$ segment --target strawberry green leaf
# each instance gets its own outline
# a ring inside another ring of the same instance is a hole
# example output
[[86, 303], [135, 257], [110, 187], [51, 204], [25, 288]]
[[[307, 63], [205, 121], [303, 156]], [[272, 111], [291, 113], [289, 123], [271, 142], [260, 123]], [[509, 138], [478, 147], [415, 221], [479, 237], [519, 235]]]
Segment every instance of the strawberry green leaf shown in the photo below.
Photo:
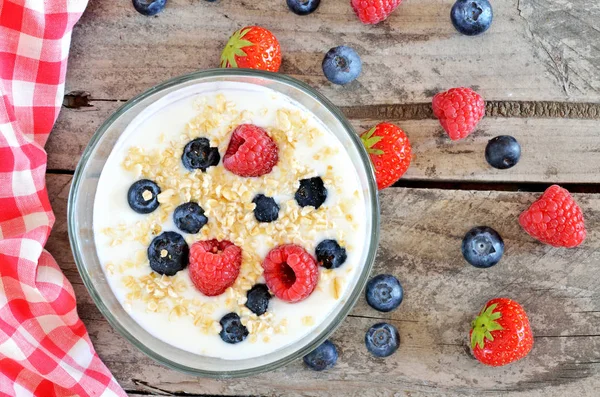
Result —
[[489, 323], [488, 328], [487, 326], [488, 331], [491, 331], [502, 330], [503, 328], [500, 324], [494, 321], [493, 321]]
[[238, 68], [236, 57], [244, 57], [248, 54], [242, 49], [246, 47], [254, 46], [255, 44], [248, 40], [241, 39], [252, 29], [246, 28], [237, 31], [231, 36], [223, 51], [221, 55], [220, 62], [220, 68], [229, 67]]
[[[368, 139], [372, 137], [375, 132], [377, 126], [373, 127], [372, 127], [369, 131], [364, 134], [363, 133], [364, 139]], [[362, 137], [361, 138], [362, 140]]]
[[242, 29], [238, 31], [239, 33], [239, 37], [240, 39], [244, 37], [247, 33], [251, 31], [251, 28], [246, 28]]
[[238, 56], [242, 56], [242, 57], [247, 55], [246, 52], [245, 52], [241, 49], [240, 48], [236, 48], [235, 50], [234, 48], [234, 54]]
[[381, 136], [373, 136], [376, 130], [376, 126], [361, 136], [361, 140], [364, 146], [369, 154], [380, 155], [384, 154], [383, 150], [372, 147], [379, 142], [384, 138]]
[[471, 348], [474, 349], [476, 345], [482, 348], [484, 347], [484, 343], [483, 339], [484, 335], [480, 333], [476, 333], [474, 331], [471, 335]]
[[493, 304], [488, 307], [483, 309], [477, 317], [472, 323], [471, 344], [471, 348], [474, 349], [477, 345], [480, 349], [484, 349], [485, 340], [493, 341], [494, 339], [492, 332], [505, 329], [496, 321], [502, 317], [501, 312], [494, 312], [498, 304]]
[[368, 152], [370, 154], [379, 155], [383, 155], [385, 152], [383, 150], [377, 149], [369, 149]]
[[493, 313], [497, 306], [497, 304], [492, 304], [494, 305], [490, 305], [484, 312], [488, 317], [491, 317]]

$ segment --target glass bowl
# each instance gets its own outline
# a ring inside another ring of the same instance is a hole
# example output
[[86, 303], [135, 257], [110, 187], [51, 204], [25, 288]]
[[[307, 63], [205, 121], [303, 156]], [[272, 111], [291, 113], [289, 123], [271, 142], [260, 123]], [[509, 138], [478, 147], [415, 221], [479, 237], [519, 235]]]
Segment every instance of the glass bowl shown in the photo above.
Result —
[[[375, 258], [379, 234], [379, 206], [376, 183], [371, 163], [360, 139], [342, 113], [325, 97], [304, 83], [280, 74], [259, 71], [235, 69], [218, 69], [197, 72], [170, 80], [152, 88], [129, 101], [104, 122], [90, 140], [75, 171], [68, 201], [68, 221], [70, 241], [76, 264], [86, 287], [99, 309], [113, 327], [144, 353], [168, 367], [196, 375], [220, 378], [246, 376], [272, 370], [304, 356], [324, 341], [336, 328], [350, 311], [359, 297], [368, 278]], [[136, 323], [123, 308], [111, 290], [97, 255], [92, 224], [94, 203], [99, 177], [106, 161], [120, 135], [134, 118], [143, 110], [164, 96], [174, 91], [200, 83], [236, 82], [258, 84], [288, 96], [310, 111], [328, 127], [346, 149], [356, 169], [364, 195], [366, 211], [366, 230], [364, 250], [361, 261], [364, 265], [355, 279], [355, 284], [347, 289], [339, 304], [322, 324], [299, 340], [280, 349], [260, 357], [238, 360], [227, 360], [194, 354], [168, 344], [153, 336]]]

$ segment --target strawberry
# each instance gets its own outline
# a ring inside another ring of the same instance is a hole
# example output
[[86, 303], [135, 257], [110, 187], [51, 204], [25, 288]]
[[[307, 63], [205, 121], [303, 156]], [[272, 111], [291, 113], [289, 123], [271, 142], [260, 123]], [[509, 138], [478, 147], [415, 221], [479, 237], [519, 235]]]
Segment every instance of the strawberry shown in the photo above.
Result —
[[472, 328], [470, 332], [471, 347], [475, 358], [485, 365], [494, 366], [502, 366], [513, 362], [525, 357], [533, 347], [533, 337], [528, 318], [523, 308], [518, 303], [507, 298], [496, 298], [487, 302], [477, 317], [472, 323]]
[[267, 29], [257, 26], [245, 27], [235, 32], [229, 39], [221, 55], [220, 68], [244, 68], [264, 70], [274, 72], [279, 70], [281, 63], [281, 49], [278, 41], [274, 35]]
[[407, 136], [400, 128], [393, 124], [385, 122], [377, 125], [361, 135], [361, 139], [367, 151], [374, 166], [378, 188], [380, 190], [390, 186], [398, 180], [405, 173], [409, 166], [411, 161], [411, 146]]

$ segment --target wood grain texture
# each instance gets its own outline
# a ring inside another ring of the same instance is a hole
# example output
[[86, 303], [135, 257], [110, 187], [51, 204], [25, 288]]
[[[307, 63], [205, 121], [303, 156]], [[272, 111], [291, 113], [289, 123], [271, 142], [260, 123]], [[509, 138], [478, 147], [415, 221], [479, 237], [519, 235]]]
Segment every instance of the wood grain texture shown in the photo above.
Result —
[[[47, 247], [57, 260], [74, 286], [78, 299], [78, 309], [100, 356], [127, 390], [153, 394], [194, 393], [201, 395], [373, 396], [433, 396], [462, 395], [559, 396], [594, 395], [600, 385], [600, 211], [600, 195], [575, 195], [585, 214], [589, 233], [588, 238], [581, 247], [571, 250], [553, 248], [536, 243], [520, 229], [516, 217], [536, 198], [536, 194], [405, 189], [392, 188], [381, 192], [382, 232], [375, 273], [392, 273], [399, 277], [405, 289], [405, 300], [397, 311], [386, 314], [379, 313], [368, 307], [362, 299], [332, 338], [340, 349], [340, 361], [333, 370], [322, 373], [310, 372], [299, 361], [268, 374], [240, 380], [211, 380], [184, 375], [165, 368], [147, 358], [117, 334], [101, 316], [79, 279], [68, 244], [65, 213], [70, 177], [66, 175], [48, 175], [47, 182], [57, 220]], [[519, 301], [529, 314], [535, 338], [535, 347], [528, 357], [507, 367], [489, 368], [478, 364], [467, 352], [467, 335], [471, 318], [489, 298], [507, 296]], [[498, 230], [506, 242], [506, 255], [497, 266], [487, 270], [476, 269], [464, 263], [460, 251], [460, 241], [467, 230], [476, 225], [489, 225]], [[370, 325], [381, 320], [389, 321], [399, 328], [402, 346], [395, 355], [383, 360], [370, 357], [363, 345], [364, 333]]]
[[517, 7], [520, 12], [520, 16], [525, 20], [539, 56], [544, 59], [548, 70], [562, 84], [564, 92], [569, 96], [577, 96], [585, 93], [600, 92], [600, 48], [598, 44], [600, 40], [600, 4], [595, 0], [579, 0], [575, 1], [553, 0], [519, 0]]
[[[596, 120], [517, 118], [484, 118], [477, 131], [466, 139], [458, 142], [450, 141], [436, 120], [398, 120], [391, 111], [381, 119], [379, 114], [361, 114], [364, 118], [351, 120], [356, 130], [361, 132], [383, 120], [389, 120], [401, 126], [409, 136], [415, 156], [410, 168], [403, 178], [407, 180], [446, 181], [540, 182], [547, 183], [600, 183], [600, 123]], [[92, 101], [93, 106], [76, 109], [63, 108], [58, 121], [46, 147], [49, 154], [48, 169], [73, 170], [92, 134], [107, 117], [123, 103], [106, 101]], [[488, 140], [497, 135], [514, 135], [523, 147], [522, 159], [517, 166], [509, 170], [496, 170], [488, 166], [484, 158], [484, 151]]]
[[[473, 86], [488, 100], [569, 100], [597, 103], [600, 99], [600, 73], [594, 39], [597, 35], [598, 7], [594, 0], [510, 0], [494, 2], [494, 22], [489, 31], [478, 37], [464, 37], [455, 31], [448, 17], [454, 0], [407, 0], [384, 22], [376, 26], [366, 26], [359, 23], [347, 0], [324, 2], [314, 14], [302, 18], [290, 12], [283, 1], [277, 0], [208, 3], [194, 0], [170, 0], [164, 12], [151, 19], [135, 12], [129, 1], [115, 2], [92, 0], [86, 12], [74, 30], [66, 90], [85, 90], [100, 99], [127, 99], [170, 77], [217, 66], [220, 52], [231, 33], [242, 26], [257, 24], [271, 29], [281, 42], [284, 58], [281, 72], [294, 76], [319, 89], [339, 106], [377, 104], [427, 102], [436, 91], [455, 86]], [[326, 82], [321, 70], [322, 57], [328, 49], [341, 44], [350, 45], [360, 53], [364, 64], [363, 73], [358, 80], [345, 87], [335, 86]], [[585, 32], [580, 31], [578, 18], [585, 20]], [[561, 7], [578, 10], [566, 16]]]

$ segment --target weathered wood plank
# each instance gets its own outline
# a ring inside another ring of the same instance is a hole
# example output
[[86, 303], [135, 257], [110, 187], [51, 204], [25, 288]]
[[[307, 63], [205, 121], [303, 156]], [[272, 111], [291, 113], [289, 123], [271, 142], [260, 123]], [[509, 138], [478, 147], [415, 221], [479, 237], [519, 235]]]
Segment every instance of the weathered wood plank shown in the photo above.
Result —
[[[589, 237], [581, 247], [573, 250], [558, 249], [538, 244], [522, 231], [517, 222], [517, 215], [535, 199], [536, 194], [429, 190], [390, 188], [381, 193], [382, 215], [382, 234], [375, 272], [389, 272], [398, 276], [405, 288], [405, 300], [396, 312], [385, 314], [376, 312], [361, 301], [333, 337], [340, 350], [340, 360], [335, 369], [324, 373], [313, 373], [297, 362], [274, 372], [242, 380], [214, 380], [191, 377], [166, 369], [147, 358], [113, 331], [97, 310], [84, 288], [74, 266], [66, 234], [66, 201], [70, 180], [68, 175], [49, 175], [47, 181], [57, 219], [48, 246], [73, 284], [78, 298], [79, 312], [100, 355], [124, 387], [133, 391], [237, 395], [334, 396], [426, 395], [430, 396], [499, 394], [537, 396], [593, 395], [600, 385], [600, 221], [600, 195], [575, 195], [586, 216]], [[522, 303], [529, 313], [535, 337], [535, 348], [527, 358], [510, 366], [494, 369], [481, 366], [466, 353], [467, 334], [471, 318], [487, 300], [496, 296], [508, 296]], [[464, 262], [460, 252], [460, 242], [465, 232], [474, 225], [488, 225], [497, 229], [506, 242], [506, 255], [498, 265], [488, 270], [475, 269]], [[399, 328], [402, 342], [400, 350], [393, 356], [384, 360], [372, 359], [364, 348], [362, 336], [368, 327], [381, 319], [392, 322]]]
[[[520, 182], [600, 183], [600, 124], [597, 120], [485, 118], [478, 127], [478, 131], [463, 141], [453, 142], [448, 139], [436, 120], [396, 120], [393, 113], [384, 115], [402, 127], [408, 135], [413, 146], [415, 158], [404, 178], [408, 180]], [[107, 117], [123, 103], [103, 101], [92, 101], [93, 106], [76, 109], [63, 108], [46, 148], [49, 154], [49, 169], [73, 170], [92, 134]], [[484, 151], [488, 140], [497, 135], [513, 135], [520, 141], [523, 150], [521, 162], [513, 169], [500, 171], [489, 167], [484, 158]], [[351, 120], [358, 131], [362, 131], [385, 118], [363, 112], [363, 118]]]
[[560, 81], [566, 94], [570, 96], [575, 93], [592, 92], [598, 93], [600, 89], [600, 49], [597, 45], [600, 41], [600, 4], [594, 0], [565, 1], [561, 0], [520, 0], [517, 6], [520, 12], [520, 16], [526, 20], [528, 29], [534, 41], [539, 56], [544, 59], [549, 71]]
[[[201, 69], [216, 67], [221, 50], [230, 34], [242, 26], [256, 24], [266, 26], [275, 33], [283, 47], [284, 61], [281, 72], [297, 77], [319, 89], [338, 105], [356, 105], [425, 102], [439, 89], [465, 85], [477, 88], [486, 99], [600, 101], [600, 81], [594, 37], [599, 36], [594, 27], [600, 13], [593, 0], [572, 0], [567, 3], [571, 10], [581, 8], [577, 13], [566, 17], [560, 8], [564, 3], [557, 0], [521, 0], [494, 1], [494, 22], [490, 30], [480, 37], [465, 37], [457, 33], [450, 23], [449, 12], [454, 0], [405, 0], [386, 22], [376, 26], [365, 26], [358, 21], [347, 0], [324, 2], [314, 14], [302, 18], [290, 12], [283, 1], [273, 0], [257, 2], [207, 2], [183, 0], [170, 0], [166, 10], [153, 19], [137, 14], [129, 2], [107, 2], [93, 0], [74, 31], [67, 82], [67, 90], [87, 90], [96, 98], [127, 99], [168, 78]], [[328, 48], [342, 44], [353, 46], [361, 55], [364, 65], [362, 77], [347, 87], [332, 86], [323, 78], [320, 63]], [[572, 18], [586, 18], [586, 31], [579, 31]]]
[[57, 121], [47, 142], [45, 148], [48, 154], [48, 169], [74, 170], [84, 150], [93, 134], [107, 118], [123, 104], [122, 102], [108, 101], [94, 101], [93, 106], [76, 109], [62, 108], [59, 114]]

